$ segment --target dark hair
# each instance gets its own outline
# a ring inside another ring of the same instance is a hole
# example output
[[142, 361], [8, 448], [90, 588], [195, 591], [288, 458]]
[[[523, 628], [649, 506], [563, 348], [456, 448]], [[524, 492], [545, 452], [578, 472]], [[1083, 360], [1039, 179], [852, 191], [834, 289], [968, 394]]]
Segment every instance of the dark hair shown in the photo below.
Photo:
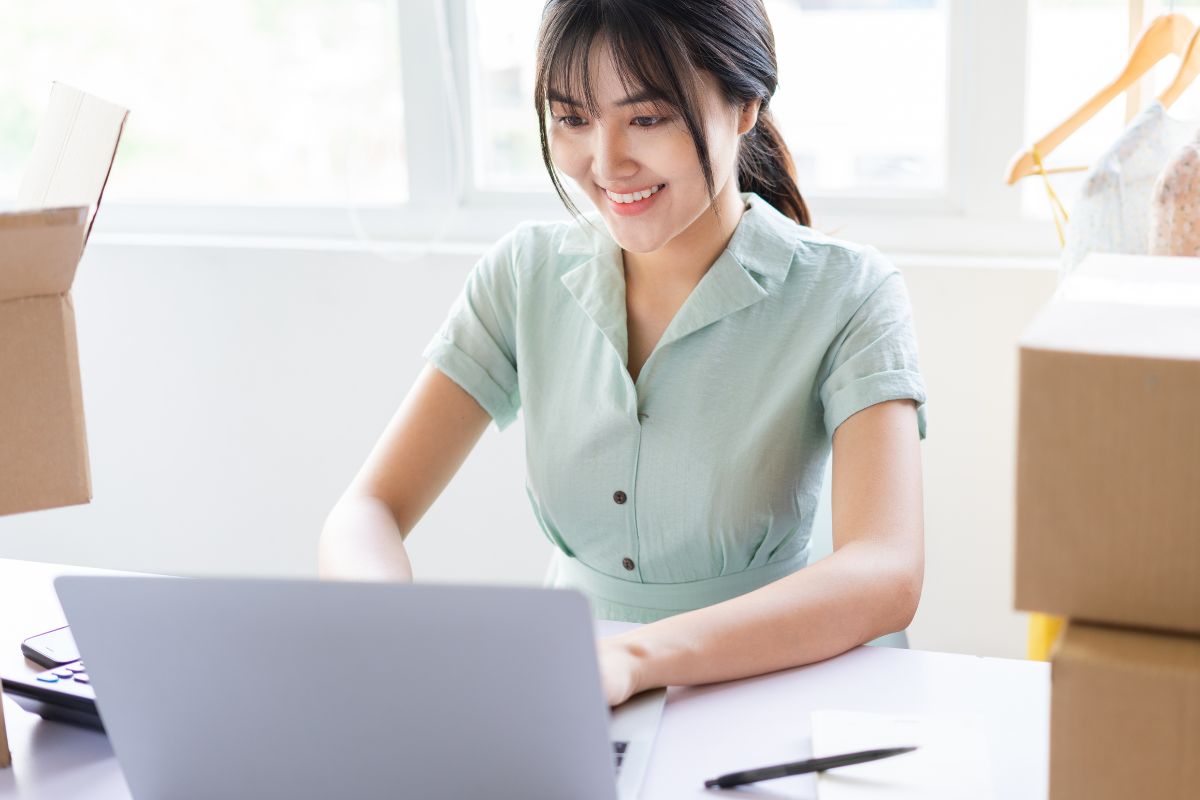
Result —
[[707, 146], [701, 100], [703, 87], [698, 71], [705, 70], [714, 77], [727, 103], [739, 106], [761, 99], [757, 125], [741, 139], [736, 165], [739, 191], [756, 193], [798, 224], [810, 225], [810, 215], [798, 189], [793, 161], [767, 105], [777, 86], [777, 66], [773, 33], [762, 0], [547, 0], [538, 33], [534, 97], [543, 161], [561, 201], [575, 217], [580, 214], [562, 188], [552, 162], [546, 132], [546, 108], [551, 87], [581, 101], [592, 116], [599, 112], [588, 69], [590, 49], [599, 36], [607, 41], [623, 88], [629, 92], [652, 91], [681, 115], [694, 142], [711, 200], [715, 201], [714, 179]]

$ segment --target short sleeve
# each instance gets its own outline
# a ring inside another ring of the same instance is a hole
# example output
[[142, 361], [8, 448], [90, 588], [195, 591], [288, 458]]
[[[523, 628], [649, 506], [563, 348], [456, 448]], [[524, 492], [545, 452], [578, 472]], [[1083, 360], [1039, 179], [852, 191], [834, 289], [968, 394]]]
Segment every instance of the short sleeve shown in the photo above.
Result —
[[516, 354], [517, 285], [513, 263], [518, 250], [518, 241], [524, 226], [519, 226], [499, 240], [475, 264], [443, 323], [425, 348], [422, 355], [472, 396], [492, 417], [501, 432], [514, 421], [520, 408]]
[[847, 418], [872, 405], [890, 400], [908, 398], [916, 401], [919, 439], [926, 437], [925, 385], [919, 370], [917, 345], [909, 297], [901, 273], [873, 249], [868, 248], [864, 255], [865, 263], [860, 275], [869, 278], [874, 287], [854, 310], [829, 347], [832, 356], [826, 377], [821, 383], [819, 393], [823, 406], [825, 427], [830, 437]]

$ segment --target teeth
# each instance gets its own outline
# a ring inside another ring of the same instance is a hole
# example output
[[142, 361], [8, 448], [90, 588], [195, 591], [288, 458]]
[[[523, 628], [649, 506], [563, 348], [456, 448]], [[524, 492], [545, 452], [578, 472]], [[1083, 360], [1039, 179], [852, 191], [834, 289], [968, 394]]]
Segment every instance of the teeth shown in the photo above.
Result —
[[666, 184], [661, 184], [640, 192], [629, 194], [615, 194], [610, 191], [605, 190], [609, 198], [618, 203], [628, 203], [647, 198], [661, 189]]

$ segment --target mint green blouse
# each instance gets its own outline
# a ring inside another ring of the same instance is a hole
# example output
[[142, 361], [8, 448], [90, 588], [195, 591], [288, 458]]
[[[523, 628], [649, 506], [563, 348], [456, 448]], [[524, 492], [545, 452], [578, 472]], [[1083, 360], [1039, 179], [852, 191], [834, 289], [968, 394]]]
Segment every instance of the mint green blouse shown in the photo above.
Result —
[[502, 431], [523, 411], [529, 500], [541, 530], [557, 549], [549, 583], [583, 590], [597, 617], [645, 622], [725, 600], [777, 580], [807, 565], [810, 532], [834, 431], [846, 418], [873, 404], [902, 397], [917, 401], [918, 437], [925, 438], [926, 399], [907, 291], [901, 273], [873, 248], [837, 240], [795, 223], [753, 192], [740, 195], [748, 205], [730, 241], [677, 312], [634, 381], [628, 371], [623, 255], [597, 211], [585, 216], [591, 227], [574, 222], [524, 222], [504, 236], [476, 263], [444, 322], [423, 352], [425, 357], [474, 397]]

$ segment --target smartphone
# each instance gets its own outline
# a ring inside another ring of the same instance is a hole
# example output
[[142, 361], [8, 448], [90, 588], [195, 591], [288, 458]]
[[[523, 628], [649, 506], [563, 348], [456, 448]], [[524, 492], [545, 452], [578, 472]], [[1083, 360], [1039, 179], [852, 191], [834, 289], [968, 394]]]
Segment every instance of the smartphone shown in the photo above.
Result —
[[80, 660], [79, 652], [67, 625], [66, 626], [30, 637], [22, 642], [21, 649], [25, 657], [46, 668], [52, 668]]

